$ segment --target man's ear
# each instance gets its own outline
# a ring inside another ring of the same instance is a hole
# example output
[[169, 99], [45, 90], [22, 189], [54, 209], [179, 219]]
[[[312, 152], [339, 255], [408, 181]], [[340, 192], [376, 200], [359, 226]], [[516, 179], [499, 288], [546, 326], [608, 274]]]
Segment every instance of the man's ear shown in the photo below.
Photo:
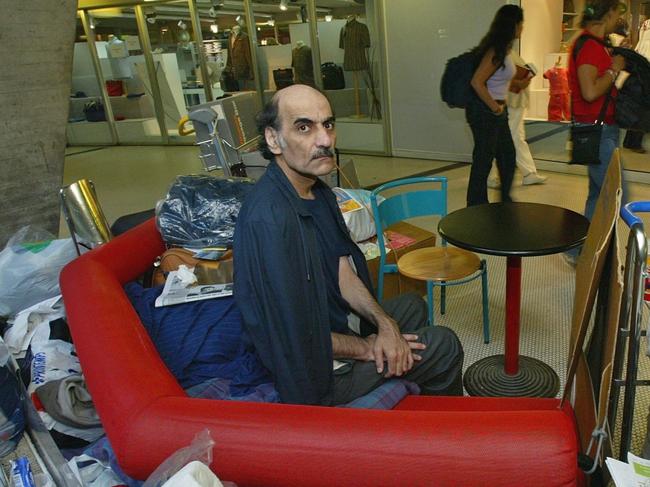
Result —
[[277, 131], [271, 127], [266, 127], [264, 135], [265, 135], [266, 142], [268, 146], [270, 151], [275, 155], [281, 155], [282, 151], [279, 144], [278, 135]]

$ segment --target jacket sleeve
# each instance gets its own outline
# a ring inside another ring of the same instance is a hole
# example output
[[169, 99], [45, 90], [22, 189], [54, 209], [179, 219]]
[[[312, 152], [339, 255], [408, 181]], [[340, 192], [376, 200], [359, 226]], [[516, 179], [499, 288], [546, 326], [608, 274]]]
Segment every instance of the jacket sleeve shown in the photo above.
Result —
[[242, 314], [245, 328], [261, 360], [271, 373], [277, 390], [283, 402], [305, 404], [328, 404], [333, 380], [332, 367], [331, 337], [328, 323], [322, 323], [323, 314], [315, 311], [314, 293], [310, 288], [314, 283], [314, 279], [308, 280], [305, 275], [306, 267], [303, 243], [292, 219], [296, 218], [294, 214], [281, 218], [274, 217], [274, 222], [258, 221], [238, 222], [234, 242], [235, 276], [235, 298]]

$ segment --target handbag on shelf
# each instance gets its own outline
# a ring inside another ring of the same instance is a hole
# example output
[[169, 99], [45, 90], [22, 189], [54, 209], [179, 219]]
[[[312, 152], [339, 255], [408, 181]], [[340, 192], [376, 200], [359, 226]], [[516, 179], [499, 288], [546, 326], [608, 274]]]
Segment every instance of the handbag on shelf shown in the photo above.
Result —
[[598, 118], [594, 124], [588, 124], [572, 122], [570, 129], [570, 136], [572, 144], [572, 150], [570, 164], [591, 165], [595, 165], [600, 164], [599, 154], [600, 148], [600, 144], [606, 111], [612, 96], [612, 90], [610, 90], [607, 95], [599, 114]]

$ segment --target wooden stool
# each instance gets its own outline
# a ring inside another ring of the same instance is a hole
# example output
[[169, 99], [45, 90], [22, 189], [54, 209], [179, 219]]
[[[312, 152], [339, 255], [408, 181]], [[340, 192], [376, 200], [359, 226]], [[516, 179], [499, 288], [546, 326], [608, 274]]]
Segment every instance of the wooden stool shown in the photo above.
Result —
[[445, 314], [445, 286], [462, 284], [478, 277], [477, 272], [481, 272], [483, 301], [483, 320], [484, 342], [489, 344], [489, 320], [487, 296], [487, 272], [485, 261], [480, 259], [476, 254], [459, 248], [443, 246], [444, 247], [429, 247], [410, 251], [398, 259], [397, 266], [400, 273], [407, 277], [427, 282], [428, 314], [430, 325], [434, 325], [433, 286], [441, 286], [441, 314]]

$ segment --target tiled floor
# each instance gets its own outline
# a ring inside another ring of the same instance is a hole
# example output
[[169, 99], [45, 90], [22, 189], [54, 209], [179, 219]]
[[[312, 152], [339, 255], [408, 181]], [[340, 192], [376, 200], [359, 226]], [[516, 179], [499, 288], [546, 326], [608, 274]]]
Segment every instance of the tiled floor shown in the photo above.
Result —
[[[69, 148], [65, 163], [64, 182], [68, 183], [83, 177], [94, 180], [100, 202], [110, 223], [122, 215], [154, 207], [157, 201], [162, 198], [176, 175], [203, 172], [196, 147], [147, 147]], [[521, 352], [540, 359], [553, 366], [564, 385], [568, 338], [574, 291], [574, 271], [557, 255], [524, 259], [523, 275]], [[503, 258], [487, 256], [489, 270], [490, 306], [492, 341], [488, 346], [481, 343], [479, 281], [456, 287], [448, 294], [448, 312], [436, 321], [457, 331], [466, 351], [466, 367], [481, 357], [502, 352], [503, 342], [505, 263]], [[362, 186], [374, 186], [388, 180], [428, 172], [446, 176], [448, 180], [448, 204], [451, 211], [465, 206], [465, 195], [470, 165], [456, 163], [413, 159], [342, 155], [341, 160], [353, 159]], [[546, 171], [548, 179], [545, 185], [521, 186], [521, 175], [516, 175], [512, 195], [515, 200], [554, 204], [582, 212], [587, 190], [586, 176]], [[650, 402], [650, 391], [639, 388], [635, 420], [634, 451], [639, 452], [645, 433], [645, 418]], [[650, 185], [632, 182], [630, 189], [630, 200], [650, 200]], [[647, 371], [650, 378], [650, 360], [642, 353], [642, 374]], [[435, 231], [436, 221], [422, 221], [421, 225]], [[627, 238], [627, 228], [622, 224], [621, 233], [623, 249]], [[495, 200], [499, 194], [492, 190], [489, 196]], [[643, 215], [646, 225], [650, 224], [649, 216]], [[62, 234], [68, 232], [62, 224]]]

